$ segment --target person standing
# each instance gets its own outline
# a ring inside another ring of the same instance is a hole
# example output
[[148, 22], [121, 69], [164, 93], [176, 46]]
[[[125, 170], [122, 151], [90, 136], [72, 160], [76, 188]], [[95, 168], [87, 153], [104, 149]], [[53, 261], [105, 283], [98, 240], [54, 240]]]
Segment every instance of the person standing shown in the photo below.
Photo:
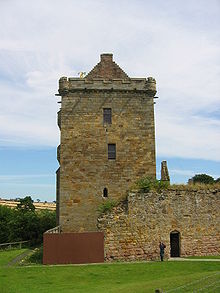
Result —
[[161, 241], [159, 245], [160, 251], [160, 258], [162, 262], [164, 258], [164, 251], [166, 247], [166, 245], [162, 242]]

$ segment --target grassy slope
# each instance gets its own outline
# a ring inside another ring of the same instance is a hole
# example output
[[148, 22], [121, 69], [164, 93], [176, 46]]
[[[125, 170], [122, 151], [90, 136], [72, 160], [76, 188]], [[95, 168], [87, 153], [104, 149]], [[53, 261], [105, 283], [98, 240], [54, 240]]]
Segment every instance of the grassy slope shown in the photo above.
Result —
[[140, 293], [153, 292], [157, 288], [170, 289], [214, 273], [220, 270], [220, 262], [166, 262], [162, 263], [158, 262], [152, 262], [150, 263], [116, 264], [93, 265], [83, 266], [44, 266], [0, 268], [0, 292], [4, 293], [11, 292], [21, 293], [30, 292], [67, 292], [88, 293], [92, 292], [99, 293], [107, 292], [128, 293]]
[[27, 250], [28, 249], [15, 249], [13, 250], [3, 250], [1, 251], [0, 249], [0, 267], [6, 265], [13, 259], [17, 256], [21, 254]]

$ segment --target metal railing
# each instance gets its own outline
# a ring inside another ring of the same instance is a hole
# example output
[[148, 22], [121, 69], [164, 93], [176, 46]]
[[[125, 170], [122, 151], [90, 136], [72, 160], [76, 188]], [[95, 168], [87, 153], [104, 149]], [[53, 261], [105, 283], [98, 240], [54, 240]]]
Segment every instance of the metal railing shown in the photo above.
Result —
[[23, 244], [25, 243], [29, 243], [30, 241], [28, 240], [26, 241], [20, 241], [16, 242], [4, 243], [0, 244], [0, 250], [3, 249], [11, 249], [17, 247], [20, 249], [21, 249]]
[[61, 233], [61, 226], [60, 225], [53, 228], [46, 231], [45, 233], [51, 233], [49, 234], [56, 233]]

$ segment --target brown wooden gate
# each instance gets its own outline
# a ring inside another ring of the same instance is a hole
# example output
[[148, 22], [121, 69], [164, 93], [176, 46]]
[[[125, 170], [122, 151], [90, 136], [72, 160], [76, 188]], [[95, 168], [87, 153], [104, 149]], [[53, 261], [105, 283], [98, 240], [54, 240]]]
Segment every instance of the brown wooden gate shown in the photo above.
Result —
[[43, 264], [71, 264], [94, 263], [99, 263], [104, 262], [104, 232], [86, 232], [84, 233], [48, 233], [44, 233], [43, 245]]

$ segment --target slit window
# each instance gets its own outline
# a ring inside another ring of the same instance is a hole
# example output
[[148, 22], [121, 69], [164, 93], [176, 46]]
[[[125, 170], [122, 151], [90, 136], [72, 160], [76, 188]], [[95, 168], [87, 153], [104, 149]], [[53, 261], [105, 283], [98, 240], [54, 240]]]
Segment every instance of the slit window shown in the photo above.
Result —
[[104, 108], [103, 111], [103, 123], [106, 124], [111, 124], [112, 122], [112, 109], [110, 108]]
[[116, 144], [108, 144], [108, 159], [115, 160], [116, 158]]
[[104, 198], [108, 197], [108, 189], [105, 187], [103, 190], [103, 197], [106, 197]]

